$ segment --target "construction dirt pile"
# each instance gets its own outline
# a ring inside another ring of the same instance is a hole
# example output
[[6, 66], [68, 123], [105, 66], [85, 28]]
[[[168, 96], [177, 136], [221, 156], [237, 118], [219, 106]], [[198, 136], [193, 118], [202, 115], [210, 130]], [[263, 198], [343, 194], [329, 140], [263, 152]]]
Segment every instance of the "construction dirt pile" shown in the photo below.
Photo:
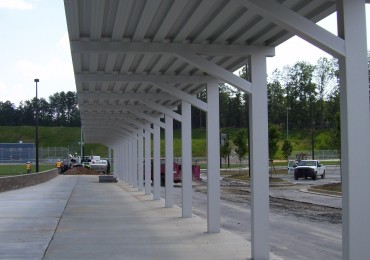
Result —
[[83, 167], [73, 167], [62, 173], [65, 175], [102, 175], [96, 171]]

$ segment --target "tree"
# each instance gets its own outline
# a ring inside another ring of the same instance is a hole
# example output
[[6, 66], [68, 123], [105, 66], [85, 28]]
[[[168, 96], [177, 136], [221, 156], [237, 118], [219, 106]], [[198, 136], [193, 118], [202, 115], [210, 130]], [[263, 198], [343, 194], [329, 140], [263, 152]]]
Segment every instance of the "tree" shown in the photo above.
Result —
[[230, 156], [232, 148], [232, 145], [230, 141], [229, 140], [225, 140], [224, 144], [220, 147], [220, 150], [221, 158], [225, 159], [225, 162], [229, 156]]
[[67, 118], [67, 125], [70, 126], [71, 126], [72, 119], [74, 110], [77, 105], [77, 98], [75, 93], [70, 91], [68, 91], [65, 96], [65, 106]]
[[220, 84], [219, 92], [220, 108], [220, 127], [228, 127], [230, 124], [230, 101], [232, 94], [232, 90], [224, 84]]
[[247, 147], [247, 141], [248, 137], [246, 129], [240, 129], [237, 133], [236, 137], [234, 138], [233, 142], [235, 146], [235, 152], [237, 153], [240, 164], [241, 165], [242, 158], [246, 155], [248, 150]]
[[340, 118], [340, 114], [338, 111], [335, 115], [335, 127], [332, 129], [331, 134], [332, 146], [341, 153], [341, 133]]
[[268, 83], [268, 101], [269, 99], [268, 106], [268, 119], [270, 123], [275, 124], [280, 124], [285, 121], [286, 113], [286, 101], [284, 97], [284, 90], [282, 87], [280, 81], [279, 83], [278, 73], [279, 72], [275, 71], [273, 76], [274, 76], [272, 83]]
[[16, 112], [14, 104], [9, 101], [4, 101], [6, 102], [0, 102], [0, 125], [14, 125], [16, 121]]
[[338, 66], [336, 58], [330, 60], [325, 57], [321, 57], [317, 62], [314, 73], [315, 79], [317, 84], [317, 88], [319, 96], [319, 101], [318, 117], [319, 125], [321, 129], [324, 127], [324, 98], [337, 84], [336, 78]]
[[279, 148], [278, 144], [279, 136], [278, 127], [275, 125], [271, 125], [269, 128], [268, 135], [269, 133], [269, 159], [273, 159], [275, 155]]
[[287, 78], [286, 86], [287, 104], [289, 106], [292, 116], [289, 118], [294, 121], [296, 126], [301, 129], [306, 128], [311, 128], [311, 121], [306, 119], [307, 115], [311, 115], [312, 112], [315, 111], [315, 102], [312, 102], [312, 100], [316, 100], [316, 85], [313, 81], [313, 73], [315, 68], [316, 67], [306, 62], [297, 62], [294, 66], [289, 68]]
[[[192, 126], [195, 128], [202, 128], [206, 126], [206, 113], [203, 111], [193, 106], [192, 107], [191, 111], [192, 115]], [[204, 89], [196, 95], [198, 97], [196, 98], [205, 102], [207, 101], [207, 93], [206, 89]], [[180, 128], [181, 126], [181, 124], [176, 121], [174, 121], [174, 129]]]
[[286, 139], [283, 144], [281, 149], [285, 158], [288, 160], [289, 156], [292, 154], [293, 148], [293, 147], [290, 141]]

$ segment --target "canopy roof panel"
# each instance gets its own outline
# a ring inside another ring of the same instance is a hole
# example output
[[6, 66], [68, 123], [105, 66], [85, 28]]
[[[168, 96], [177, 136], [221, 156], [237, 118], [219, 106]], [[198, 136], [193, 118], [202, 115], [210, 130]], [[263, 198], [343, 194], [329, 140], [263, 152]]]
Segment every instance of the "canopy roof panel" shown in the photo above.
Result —
[[[216, 78], [224, 71], [232, 73], [247, 63], [250, 55], [256, 50], [266, 50], [266, 56], [274, 55], [273, 48], [293, 36], [289, 31], [273, 22], [264, 15], [264, 3], [280, 3], [282, 7], [316, 22], [336, 11], [336, 0], [270, 0], [266, 1], [250, 0], [105, 0], [65, 0], [65, 8], [82, 123], [86, 143], [99, 141], [111, 145], [119, 136], [128, 137], [149, 123], [157, 122], [167, 112], [176, 110], [182, 99], [180, 94], [194, 96], [204, 89], [207, 82]], [[107, 135], [107, 129], [122, 129], [126, 126], [125, 131], [118, 131], [115, 136]], [[181, 116], [171, 115], [177, 120], [181, 120]], [[216, 65], [215, 69], [208, 65]]]

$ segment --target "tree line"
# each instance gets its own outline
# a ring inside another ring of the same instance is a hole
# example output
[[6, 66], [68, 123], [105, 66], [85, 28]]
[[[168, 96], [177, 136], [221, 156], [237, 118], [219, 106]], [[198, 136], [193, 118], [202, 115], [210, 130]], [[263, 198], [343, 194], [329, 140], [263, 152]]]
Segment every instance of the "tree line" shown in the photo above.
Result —
[[[293, 148], [288, 139], [288, 130], [294, 130], [329, 131], [331, 138], [331, 146], [335, 149], [340, 150], [340, 117], [339, 68], [337, 59], [329, 59], [324, 57], [319, 59], [315, 65], [302, 61], [296, 63], [292, 66], [286, 66], [280, 70], [276, 69], [268, 79], [268, 111], [269, 133], [269, 156], [272, 160], [278, 149], [282, 149], [283, 153], [286, 158], [291, 154]], [[220, 89], [220, 127], [225, 128], [229, 127], [244, 128], [248, 129], [248, 121], [249, 97], [246, 93], [239, 91], [234, 88], [221, 84]], [[241, 129], [236, 138], [231, 143], [227, 142], [221, 149], [221, 156], [224, 158], [228, 156], [231, 150], [231, 146], [235, 146], [235, 151], [240, 159], [246, 155], [247, 151], [244, 147], [247, 143], [247, 132]], [[194, 107], [193, 111], [192, 124], [197, 127], [206, 127], [206, 114], [195, 108]], [[251, 77], [249, 68], [246, 65], [239, 74], [242, 78], [249, 80]], [[278, 146], [278, 141], [282, 137], [278, 134], [282, 132], [286, 132], [286, 139], [281, 147]], [[206, 92], [198, 93], [198, 98], [206, 101]]]
[[[336, 115], [339, 111], [339, 87], [338, 64], [335, 59], [320, 58], [315, 65], [302, 61], [298, 62], [292, 66], [286, 66], [280, 70], [275, 70], [268, 79], [268, 119], [270, 125], [275, 125], [279, 128], [292, 130], [299, 129], [309, 129], [313, 128], [318, 130], [333, 129], [336, 124]], [[39, 99], [39, 125], [48, 126], [80, 126], [80, 116], [78, 108], [76, 92], [62, 92], [50, 96], [48, 100], [43, 98]], [[248, 128], [248, 95], [231, 87], [221, 83], [220, 88], [220, 127]], [[22, 101], [18, 107], [9, 101], [0, 102], [0, 125], [35, 125], [35, 99]], [[192, 111], [192, 128], [198, 128], [206, 127], [206, 114], [193, 106]], [[245, 67], [240, 71], [240, 77], [250, 79], [249, 69]], [[196, 96], [202, 100], [207, 101], [207, 94], [205, 90]], [[182, 126], [179, 124], [175, 124], [175, 128]]]
[[[41, 126], [54, 126], [75, 127], [79, 127], [81, 123], [77, 100], [77, 93], [71, 91], [65, 92], [63, 91], [49, 96], [48, 100], [41, 98], [38, 99], [38, 124]], [[36, 97], [31, 100], [21, 101], [17, 108], [11, 101], [0, 102], [0, 125], [5, 126], [35, 125], [36, 103]]]
[[[268, 116], [269, 124], [291, 129], [332, 129], [336, 123], [335, 116], [339, 111], [339, 89], [338, 64], [336, 59], [320, 58], [315, 65], [302, 61], [298, 62], [292, 66], [286, 66], [280, 70], [276, 69], [268, 79]], [[220, 88], [220, 127], [223, 128], [227, 127], [248, 128], [248, 94], [221, 83]], [[192, 120], [192, 125], [196, 128], [206, 126], [206, 114], [198, 109], [193, 107]], [[248, 70], [244, 67], [240, 73], [240, 77], [249, 79]], [[206, 90], [198, 94], [199, 99], [206, 101]]]

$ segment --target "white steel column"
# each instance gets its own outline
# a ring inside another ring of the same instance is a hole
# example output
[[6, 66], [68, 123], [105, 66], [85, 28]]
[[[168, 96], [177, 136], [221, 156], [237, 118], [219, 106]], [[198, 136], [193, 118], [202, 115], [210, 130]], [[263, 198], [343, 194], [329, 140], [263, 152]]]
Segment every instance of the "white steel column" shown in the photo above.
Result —
[[113, 162], [112, 167], [113, 165], [113, 170], [114, 176], [119, 177], [117, 178], [121, 179], [121, 176], [117, 173], [119, 173], [118, 166], [117, 161], [118, 163], [119, 154], [119, 150], [118, 146], [114, 146], [116, 147], [113, 147]]
[[143, 191], [143, 178], [144, 174], [143, 169], [143, 162], [144, 164], [143, 157], [143, 137], [142, 135], [138, 135], [138, 189], [139, 191]]
[[160, 198], [160, 128], [158, 125], [154, 125], [153, 144], [153, 199], [155, 200], [159, 200]]
[[126, 170], [127, 166], [126, 151], [126, 145], [124, 142], [122, 145], [121, 163], [122, 175], [122, 180], [126, 182], [127, 182], [127, 177]]
[[136, 138], [133, 138], [133, 169], [132, 167], [133, 175], [133, 187], [136, 188], [138, 187], [138, 164], [137, 147], [138, 143]]
[[182, 158], [181, 162], [182, 180], [182, 218], [192, 217], [192, 156], [192, 144], [191, 129], [192, 131], [191, 124], [191, 104], [183, 100], [182, 103], [182, 129], [181, 133], [182, 143]]
[[122, 176], [122, 180], [127, 183], [127, 166], [126, 149], [126, 145], [123, 141], [122, 146], [122, 151], [121, 160]]
[[123, 143], [120, 143], [119, 148], [119, 156], [117, 158], [117, 163], [119, 171], [119, 174], [122, 181], [124, 181], [124, 171], [123, 166], [124, 162], [123, 153]]
[[133, 156], [132, 151], [133, 153], [133, 147], [132, 140], [128, 140], [128, 151], [127, 155], [128, 159], [128, 181], [130, 186], [133, 186]]
[[129, 143], [125, 142], [124, 147], [124, 179], [126, 183], [129, 183], [129, 154], [128, 156], [129, 150], [128, 144]]
[[249, 99], [250, 129], [250, 143], [251, 161], [249, 166], [251, 174], [251, 211], [252, 259], [269, 259], [269, 184], [268, 155], [268, 111], [267, 86], [266, 57], [260, 53], [255, 53], [251, 58], [252, 95]]
[[117, 158], [117, 165], [118, 173], [117, 173], [120, 177], [121, 180], [124, 181], [124, 162], [123, 151], [124, 147], [122, 143], [119, 146], [119, 154]]
[[110, 165], [112, 166], [112, 157], [111, 150], [112, 152], [112, 147], [109, 146], [108, 149], [108, 160]]
[[365, 0], [341, 0], [338, 9], [338, 35], [345, 39], [346, 58], [340, 58], [340, 65], [341, 125], [341, 146], [342, 162], [341, 161], [342, 178], [342, 259], [360, 260], [361, 259], [369, 259], [370, 253], [370, 209], [369, 205], [370, 191], [370, 162], [369, 158], [370, 152], [370, 131], [369, 108], [369, 95], [367, 55]]
[[145, 195], [150, 195], [151, 193], [151, 134], [149, 131], [145, 130]]
[[167, 115], [165, 117], [165, 207], [173, 207], [174, 203], [174, 197], [173, 176], [173, 118]]
[[207, 101], [208, 105], [207, 122], [207, 231], [210, 233], [215, 233], [220, 232], [220, 161], [220, 134], [219, 127], [220, 129], [219, 120], [219, 89], [218, 82], [207, 82]]

